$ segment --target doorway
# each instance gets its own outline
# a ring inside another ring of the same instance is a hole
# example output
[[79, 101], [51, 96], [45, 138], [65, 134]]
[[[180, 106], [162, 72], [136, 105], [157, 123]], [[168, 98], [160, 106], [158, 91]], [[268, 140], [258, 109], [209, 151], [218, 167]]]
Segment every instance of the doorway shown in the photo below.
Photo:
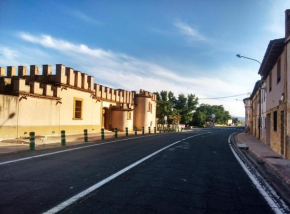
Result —
[[281, 129], [280, 135], [281, 141], [281, 155], [284, 155], [284, 111], [281, 111], [281, 115], [280, 117], [281, 121], [280, 119]]
[[102, 111], [102, 128], [107, 129], [105, 130], [110, 130], [110, 122], [109, 124], [110, 120], [110, 110], [108, 108], [104, 107]]
[[271, 118], [271, 114], [269, 114], [271, 113], [267, 114], [266, 119], [266, 144], [269, 145], [270, 145], [270, 132]]

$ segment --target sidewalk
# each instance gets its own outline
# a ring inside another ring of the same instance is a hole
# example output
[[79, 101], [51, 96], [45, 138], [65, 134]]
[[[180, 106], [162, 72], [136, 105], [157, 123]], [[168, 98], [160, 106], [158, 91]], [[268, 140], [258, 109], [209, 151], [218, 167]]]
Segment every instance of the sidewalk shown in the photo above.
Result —
[[235, 138], [237, 143], [241, 143], [245, 144], [249, 147], [249, 151], [253, 154], [263, 163], [270, 169], [279, 177], [289, 185], [290, 185], [290, 160], [288, 160], [284, 158], [280, 155], [275, 152], [267, 145], [266, 145], [262, 142], [253, 136], [245, 133], [240, 133], [235, 136]]
[[[29, 139], [27, 138], [20, 138], [18, 139], [14, 139], [4, 140], [0, 141], [0, 155], [3, 155], [11, 153], [16, 153], [22, 151], [28, 151], [29, 149]], [[61, 138], [60, 134], [55, 136], [43, 136], [37, 137], [36, 135], [35, 142], [35, 150], [40, 150], [50, 148], [61, 147]], [[66, 135], [66, 146], [71, 146], [75, 145], [84, 144], [84, 135], [82, 134], [77, 134], [73, 135]], [[99, 141], [101, 140], [101, 134], [100, 132], [98, 133], [88, 133], [88, 143]], [[115, 133], [110, 131], [105, 131], [105, 139], [115, 139]], [[126, 136], [125, 132], [118, 132], [118, 138], [122, 137], [126, 137]], [[128, 133], [128, 137], [135, 137], [135, 133], [136, 132], [132, 131]], [[142, 136], [142, 131], [138, 131], [136, 136]], [[151, 130], [151, 135], [154, 135], [154, 130]], [[183, 132], [192, 131], [190, 130], [184, 130]], [[148, 135], [148, 132], [145, 131], [145, 135]], [[155, 133], [159, 134], [159, 130]], [[163, 131], [160, 133], [164, 133]], [[172, 133], [174, 132], [169, 132]]]
[[[28, 139], [18, 138], [20, 139], [16, 139], [4, 140], [0, 141], [0, 155], [19, 152], [21, 151], [25, 151], [29, 150], [29, 139], [27, 138]], [[35, 150], [40, 150], [44, 149], [57, 147], [61, 147], [61, 136], [57, 135], [55, 136], [43, 136], [37, 137], [36, 135], [35, 142]], [[84, 144], [84, 135], [82, 134], [78, 134], [74, 135], [66, 135], [66, 146], [78, 145], [79, 144]], [[101, 133], [88, 133], [88, 143], [93, 142], [101, 140]], [[111, 139], [115, 138], [115, 136], [114, 132], [109, 131], [105, 131], [105, 139]], [[118, 138], [121, 137], [125, 137], [125, 132], [118, 132]], [[135, 132], [130, 132], [128, 133], [129, 137], [133, 137], [135, 136]], [[138, 131], [138, 136], [142, 135], [142, 131]], [[147, 134], [149, 133], [144, 133]]]

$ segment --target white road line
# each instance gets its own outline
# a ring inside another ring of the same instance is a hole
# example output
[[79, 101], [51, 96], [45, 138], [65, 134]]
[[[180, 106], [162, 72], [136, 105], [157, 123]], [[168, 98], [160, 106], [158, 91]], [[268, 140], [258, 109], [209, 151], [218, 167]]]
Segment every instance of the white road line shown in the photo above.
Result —
[[[230, 141], [232, 135], [236, 133], [233, 133], [229, 136], [228, 141], [229, 145], [234, 155], [242, 167], [253, 183], [259, 191], [271, 208], [276, 214], [281, 214], [285, 213], [284, 211], [280, 209], [280, 208], [268, 193], [260, 183], [256, 177], [256, 176], [251, 173], [248, 167], [247, 167], [236, 153], [233, 148]], [[270, 187], [268, 183], [264, 180], [265, 183]]]
[[148, 159], [161, 152], [164, 150], [185, 140], [191, 138], [201, 135], [205, 134], [207, 133], [203, 133], [199, 134], [182, 139], [171, 144], [149, 155], [130, 165], [114, 174], [99, 182], [85, 190], [81, 192], [67, 200], [63, 202], [51, 209], [45, 212], [44, 214], [54, 214], [62, 210], [75, 202], [79, 199], [85, 196], [94, 191], [100, 187], [114, 179], [129, 170]]
[[[94, 144], [80, 147], [68, 149], [63, 150], [49, 153], [38, 155], [22, 158], [8, 161], [0, 162], [0, 166], [3, 165], [9, 164], [22, 161], [38, 158], [48, 156], [57, 154], [62, 153], [68, 152], [76, 150], [79, 150], [91, 147], [99, 146], [107, 144], [115, 143], [116, 142], [125, 141], [133, 139], [137, 139], [141, 138], [158, 136], [162, 134], [156, 133], [158, 134], [147, 135], [138, 137], [134, 137], [123, 139], [117, 140], [101, 143]], [[191, 134], [193, 133], [185, 132], [180, 132], [179, 133], [187, 134]], [[176, 134], [174, 133], [167, 133], [170, 134]]]
[[63, 153], [71, 151], [83, 149], [91, 147], [99, 146], [102, 145], [109, 144], [122, 141], [126, 141], [128, 140], [142, 138], [149, 137], [158, 136], [159, 134], [154, 135], [153, 133], [152, 135], [148, 135], [137, 137], [128, 138], [124, 139], [117, 140], [101, 143], [90, 145], [74, 148], [58, 151], [44, 154], [27, 157], [13, 160], [2, 162], [0, 162], [0, 165], [4, 165], [17, 162], [23, 161], [31, 159], [43, 157], [52, 155], [56, 154]]

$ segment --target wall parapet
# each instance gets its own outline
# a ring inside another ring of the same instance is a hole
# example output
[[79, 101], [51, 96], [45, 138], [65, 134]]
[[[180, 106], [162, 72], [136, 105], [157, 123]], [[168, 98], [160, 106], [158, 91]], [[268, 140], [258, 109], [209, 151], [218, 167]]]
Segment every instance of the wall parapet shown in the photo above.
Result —
[[135, 96], [143, 96], [150, 97], [152, 101], [156, 101], [156, 94], [141, 89], [139, 93], [134, 92], [121, 89], [115, 89], [94, 83], [94, 77], [80, 71], [75, 70], [62, 64], [56, 64], [55, 74], [52, 74], [52, 66], [46, 64], [42, 66], [42, 74], [40, 74], [38, 65], [29, 65], [29, 75], [28, 73], [27, 66], [18, 66], [18, 71], [16, 75], [16, 66], [7, 66], [7, 73], [4, 67], [0, 67], [0, 94], [11, 94], [18, 95], [24, 93], [39, 96], [60, 98], [60, 91], [67, 88], [78, 90], [90, 93], [93, 99], [101, 100], [123, 104], [134, 105]]

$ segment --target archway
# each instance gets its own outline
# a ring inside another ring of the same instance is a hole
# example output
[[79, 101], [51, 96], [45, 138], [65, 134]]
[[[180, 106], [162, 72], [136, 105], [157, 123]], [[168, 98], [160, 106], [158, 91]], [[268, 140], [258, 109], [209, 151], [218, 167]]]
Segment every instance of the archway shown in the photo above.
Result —
[[102, 111], [102, 128], [109, 130], [110, 130], [110, 110], [106, 107], [104, 107]]

